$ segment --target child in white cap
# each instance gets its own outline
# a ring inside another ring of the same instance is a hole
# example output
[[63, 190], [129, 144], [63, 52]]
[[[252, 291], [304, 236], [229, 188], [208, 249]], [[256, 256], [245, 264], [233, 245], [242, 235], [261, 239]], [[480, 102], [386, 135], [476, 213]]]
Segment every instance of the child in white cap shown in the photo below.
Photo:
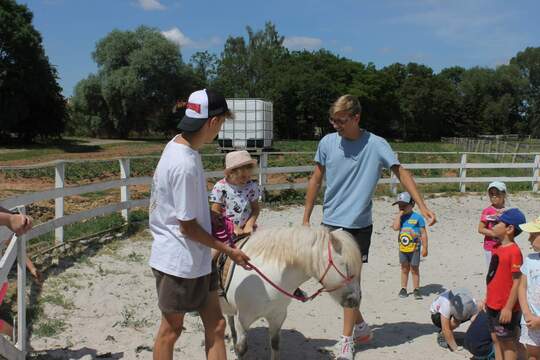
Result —
[[259, 187], [256, 181], [252, 180], [253, 170], [257, 164], [256, 160], [252, 159], [249, 153], [244, 150], [230, 152], [226, 155], [225, 162], [225, 177], [217, 182], [213, 188], [210, 195], [211, 209], [215, 216], [222, 216], [231, 220], [234, 226], [234, 235], [238, 236], [251, 234], [255, 228], [260, 209], [258, 201], [260, 193]]
[[492, 230], [497, 218], [505, 209], [506, 194], [507, 190], [506, 186], [503, 182], [497, 181], [489, 183], [487, 190], [490, 201], [490, 205], [483, 210], [481, 216], [478, 228], [478, 232], [484, 236], [484, 241], [483, 245], [486, 263], [489, 267], [493, 250], [497, 243]]
[[403, 192], [398, 195], [396, 202], [392, 205], [398, 205], [399, 211], [394, 220], [392, 226], [393, 230], [399, 231], [398, 241], [399, 245], [399, 259], [401, 266], [401, 289], [398, 295], [403, 298], [408, 297], [407, 287], [409, 272], [412, 272], [413, 286], [413, 294], [416, 300], [423, 299], [419, 290], [420, 278], [419, 272], [420, 254], [424, 257], [428, 256], [428, 239], [425, 221], [421, 214], [413, 211], [414, 205], [414, 201], [408, 192]]
[[522, 275], [518, 292], [519, 300], [523, 316], [521, 320], [521, 336], [519, 341], [526, 346], [527, 354], [527, 359], [540, 359], [540, 216], [534, 221], [520, 225], [521, 230], [529, 233], [529, 241], [534, 252], [526, 257], [521, 268]]

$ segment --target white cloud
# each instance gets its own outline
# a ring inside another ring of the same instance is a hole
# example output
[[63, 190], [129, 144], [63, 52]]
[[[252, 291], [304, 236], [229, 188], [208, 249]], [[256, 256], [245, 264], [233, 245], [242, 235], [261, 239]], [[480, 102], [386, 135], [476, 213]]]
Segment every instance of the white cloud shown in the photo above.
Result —
[[183, 48], [204, 49], [212, 48], [223, 44], [223, 39], [217, 36], [214, 36], [208, 39], [194, 40], [185, 35], [178, 27], [174, 27], [166, 31], [162, 31], [162, 35], [164, 35], [167, 39]]
[[162, 4], [161, 4], [160, 0], [138, 0], [138, 2], [139, 6], [148, 11], [157, 10], [164, 10], [167, 8]]
[[189, 46], [193, 44], [193, 42], [191, 39], [181, 32], [179, 28], [175, 27], [167, 31], [163, 31], [162, 33], [167, 39], [181, 47], [185, 47]]
[[285, 37], [283, 45], [286, 47], [293, 50], [304, 49], [310, 50], [317, 49], [321, 48], [322, 44], [322, 40], [318, 38], [298, 36], [294, 36], [292, 37]]

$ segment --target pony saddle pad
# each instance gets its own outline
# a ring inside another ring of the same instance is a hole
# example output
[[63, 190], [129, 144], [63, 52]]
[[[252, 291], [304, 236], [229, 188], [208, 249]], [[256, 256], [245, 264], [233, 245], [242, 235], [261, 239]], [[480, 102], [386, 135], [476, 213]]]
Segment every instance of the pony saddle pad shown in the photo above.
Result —
[[[223, 253], [218, 253], [213, 260], [215, 262], [218, 274], [219, 283], [219, 287], [218, 294], [226, 299], [226, 296], [236, 265], [228, 256]], [[240, 239], [235, 243], [236, 248], [242, 249], [249, 239], [249, 235], [245, 237]]]

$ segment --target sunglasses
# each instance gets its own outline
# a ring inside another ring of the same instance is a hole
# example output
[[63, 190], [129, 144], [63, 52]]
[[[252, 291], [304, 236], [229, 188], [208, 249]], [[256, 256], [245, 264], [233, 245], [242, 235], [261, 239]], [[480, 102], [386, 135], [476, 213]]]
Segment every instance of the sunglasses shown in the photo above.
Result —
[[333, 118], [331, 117], [329, 118], [329, 122], [332, 124], [339, 125], [343, 125], [349, 121], [354, 117], [352, 116], [350, 116], [346, 118]]

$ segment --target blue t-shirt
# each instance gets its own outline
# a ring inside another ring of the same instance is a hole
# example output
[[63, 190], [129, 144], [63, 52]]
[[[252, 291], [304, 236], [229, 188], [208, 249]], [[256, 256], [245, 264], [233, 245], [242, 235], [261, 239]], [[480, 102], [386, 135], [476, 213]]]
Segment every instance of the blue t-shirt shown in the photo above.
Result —
[[[540, 253], [534, 253], [528, 255], [525, 259], [521, 267], [521, 271], [523, 275], [527, 278], [527, 302], [532, 313], [536, 316], [540, 316]], [[521, 321], [524, 323], [524, 320]]]
[[411, 248], [409, 250], [415, 251], [413, 250], [419, 251], [421, 246], [420, 236], [421, 234], [421, 229], [425, 227], [425, 221], [423, 217], [419, 214], [413, 211], [409, 214], [405, 214], [401, 217], [400, 226], [399, 240], [400, 244], [400, 251], [407, 252], [412, 252], [406, 250], [409, 246]]
[[325, 167], [325, 174], [326, 188], [324, 196], [323, 213], [323, 224], [353, 229], [363, 228], [372, 224], [372, 197], [374, 193], [383, 168], [389, 169], [394, 165], [398, 165], [399, 161], [386, 140], [369, 132], [364, 130], [360, 138], [351, 141], [340, 136], [337, 132], [326, 135], [319, 143], [314, 161]]

